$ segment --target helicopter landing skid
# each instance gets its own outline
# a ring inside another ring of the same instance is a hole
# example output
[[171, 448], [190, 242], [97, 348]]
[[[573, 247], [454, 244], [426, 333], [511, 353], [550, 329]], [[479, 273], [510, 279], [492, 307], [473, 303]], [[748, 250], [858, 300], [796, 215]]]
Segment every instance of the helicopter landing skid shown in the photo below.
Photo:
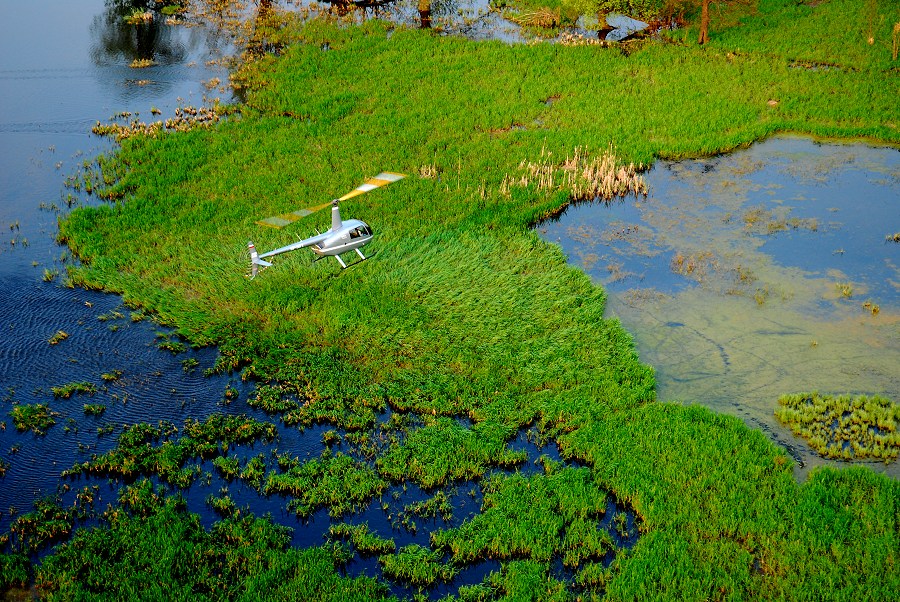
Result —
[[344, 263], [339, 257], [335, 256], [339, 261], [344, 269], [348, 269], [353, 267], [362, 263], [366, 260], [372, 257], [376, 254], [375, 252], [371, 253], [368, 257], [362, 254], [362, 253], [359, 249], [355, 249], [356, 253], [362, 258], [350, 264], [346, 265]]
[[[343, 270], [344, 270], [359, 264], [368, 259], [374, 256], [376, 253], [374, 252], [370, 255], [368, 257], [363, 254], [359, 249], [355, 249], [355, 251], [361, 258], [361, 259], [350, 264], [345, 263], [341, 258], [340, 255], [332, 255], [338, 262]], [[325, 258], [324, 254], [323, 256], [319, 256], [314, 259], [313, 263]]]

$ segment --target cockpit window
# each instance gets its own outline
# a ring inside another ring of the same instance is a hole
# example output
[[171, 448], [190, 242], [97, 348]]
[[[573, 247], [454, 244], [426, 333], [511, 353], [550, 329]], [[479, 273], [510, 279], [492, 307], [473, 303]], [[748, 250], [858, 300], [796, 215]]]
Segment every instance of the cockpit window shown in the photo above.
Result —
[[362, 225], [355, 228], [350, 231], [351, 240], [362, 236], [372, 236], [371, 229], [366, 225]]

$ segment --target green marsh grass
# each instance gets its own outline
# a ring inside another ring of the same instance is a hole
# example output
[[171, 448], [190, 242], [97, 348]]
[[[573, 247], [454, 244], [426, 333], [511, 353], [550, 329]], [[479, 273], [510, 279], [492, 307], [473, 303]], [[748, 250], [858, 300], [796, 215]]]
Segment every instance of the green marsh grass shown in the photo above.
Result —
[[615, 547], [609, 534], [599, 528], [598, 520], [606, 511], [606, 493], [594, 482], [589, 469], [564, 468], [550, 474], [527, 477], [519, 475], [490, 477], [482, 486], [484, 493], [482, 512], [458, 528], [432, 532], [431, 543], [438, 549], [448, 549], [454, 562], [468, 563], [487, 558], [499, 559], [528, 558], [544, 563], [561, 556], [565, 565], [575, 568], [585, 560], [601, 558]]
[[900, 418], [900, 405], [882, 397], [877, 396], [823, 395], [815, 392], [781, 396], [778, 401], [781, 406], [775, 412], [776, 417], [797, 435], [803, 437], [817, 452], [826, 457], [846, 460], [870, 458], [887, 462], [895, 460], [900, 452], [900, 433], [897, 429]]
[[118, 437], [116, 447], [106, 453], [93, 455], [91, 459], [74, 465], [63, 472], [63, 476], [77, 475], [82, 473], [108, 475], [129, 478], [144, 475], [157, 475], [165, 482], [182, 487], [190, 485], [199, 473], [199, 465], [187, 465], [192, 459], [212, 459], [224, 453], [225, 448], [232, 444], [243, 444], [258, 440], [273, 440], [276, 432], [274, 424], [263, 422], [244, 416], [215, 414], [203, 422], [191, 419], [186, 420], [180, 432], [171, 422], [160, 422], [156, 427], [146, 422], [126, 426]]
[[[371, 21], [346, 29], [323, 20], [281, 29], [282, 55], [262, 57], [237, 75], [248, 98], [240, 117], [208, 128], [124, 139], [115, 158], [116, 181], [98, 193], [109, 204], [75, 209], [61, 225], [60, 236], [83, 262], [69, 270], [74, 283], [123, 293], [180, 330], [194, 345], [218, 344], [217, 370], [234, 370], [277, 388], [277, 398], [297, 401], [281, 418], [300, 427], [324, 422], [370, 440], [377, 412], [415, 414], [410, 430], [376, 453], [376, 470], [339, 453], [268, 473], [302, 514], [324, 505], [338, 515], [363, 505], [390, 481], [413, 481], [427, 488], [483, 475], [490, 466], [514, 466], [523, 459], [506, 446], [521, 428], [533, 424], [569, 458], [589, 467], [489, 482], [493, 505], [457, 529], [435, 532], [431, 544], [462, 562], [491, 554], [503, 560], [489, 580], [498, 596], [540, 591], [548, 598], [567, 596], [566, 585], [549, 574], [552, 557], [588, 568], [608, 547], [600, 535], [583, 550], [564, 538], [597, 518], [585, 510], [610, 491], [639, 515], [640, 539], [627, 554], [619, 554], [607, 574], [585, 576], [613, 598], [659, 597], [812, 598], [823, 592], [884, 599], [900, 588], [898, 573], [897, 483], [864, 469], [816, 471], [804, 485], [794, 482], [791, 462], [776, 446], [738, 420], [695, 407], [655, 403], [653, 371], [638, 361], [631, 338], [616, 320], [604, 318], [605, 294], [527, 228], [572, 201], [573, 190], [511, 184], [521, 164], [582, 150], [595, 157], [612, 145], [623, 166], [723, 152], [785, 130], [830, 137], [871, 138], [898, 145], [896, 77], [888, 48], [840, 35], [846, 24], [838, 19], [787, 22], [799, 11], [850, 11], [845, 0], [805, 7], [761, 1], [760, 14], [786, 27], [770, 33], [758, 19], [750, 26], [712, 29], [710, 44], [645, 42], [626, 53], [592, 46], [516, 45], [441, 37]], [[375, 228], [374, 257], [346, 272], [301, 252], [286, 255], [252, 282], [245, 278], [247, 238], [267, 250], [324, 227], [328, 217], [310, 216], [283, 231], [258, 229], [256, 219], [327, 201], [383, 169], [438, 175], [412, 178], [342, 204], [342, 215], [363, 218]], [[548, 516], [527, 513], [507, 521], [509, 502], [556, 479], [562, 482], [547, 498]], [[408, 550], [397, 570], [428, 568], [426, 550]], [[337, 504], [323, 490], [305, 498], [312, 476], [333, 483]], [[851, 511], [834, 505], [837, 494], [859, 502]], [[133, 529], [136, 549], [157, 536]], [[806, 59], [842, 68], [797, 68]], [[167, 471], [182, 467], [175, 447]], [[840, 510], [845, 522], [829, 520]]]
[[387, 554], [379, 557], [379, 562], [386, 577], [392, 580], [406, 582], [419, 587], [429, 587], [440, 581], [445, 582], [452, 580], [460, 570], [454, 566], [442, 562], [441, 554], [417, 544], [411, 544], [400, 549], [394, 554]]
[[342, 549], [328, 546], [299, 550], [289, 548], [289, 529], [276, 525], [267, 519], [235, 515], [219, 521], [207, 530], [201, 525], [198, 515], [187, 512], [183, 499], [178, 496], [164, 496], [146, 478], [122, 489], [118, 506], [109, 508], [98, 527], [78, 530], [72, 539], [59, 545], [37, 568], [36, 586], [42, 597], [51, 600], [91, 599], [102, 598], [119, 599], [264, 600], [298, 599], [331, 602], [351, 602], [390, 599], [387, 588], [369, 577], [341, 578], [336, 571], [349, 559]]
[[73, 382], [62, 385], [50, 387], [55, 398], [69, 399], [74, 395], [94, 395], [97, 391], [97, 387], [92, 383], [85, 381], [78, 382]]
[[48, 429], [56, 423], [55, 417], [59, 417], [59, 413], [51, 410], [47, 404], [18, 404], [13, 406], [9, 413], [18, 431], [31, 431], [37, 435], [44, 435]]
[[107, 409], [106, 405], [102, 404], [84, 404], [83, 409], [85, 415], [98, 416], [102, 415]]
[[378, 496], [387, 488], [387, 484], [373, 469], [340, 452], [333, 453], [326, 449], [320, 457], [304, 462], [295, 459], [285, 462], [281, 472], [268, 472], [263, 490], [266, 495], [276, 493], [291, 496], [288, 508], [301, 517], [307, 517], [320, 507], [328, 507], [330, 516], [337, 517], [360, 510], [372, 499]]
[[52, 496], [36, 500], [32, 511], [17, 516], [10, 525], [8, 542], [4, 542], [7, 547], [16, 553], [32, 554], [43, 548], [49, 543], [65, 537], [72, 531], [75, 520], [75, 512], [71, 509], [64, 508], [57, 497]]
[[339, 523], [329, 527], [329, 537], [336, 539], [345, 539], [349, 540], [355, 549], [362, 555], [380, 555], [393, 553], [396, 549], [396, 543], [391, 539], [382, 537], [374, 533], [369, 529], [368, 524], [351, 525], [347, 523]]

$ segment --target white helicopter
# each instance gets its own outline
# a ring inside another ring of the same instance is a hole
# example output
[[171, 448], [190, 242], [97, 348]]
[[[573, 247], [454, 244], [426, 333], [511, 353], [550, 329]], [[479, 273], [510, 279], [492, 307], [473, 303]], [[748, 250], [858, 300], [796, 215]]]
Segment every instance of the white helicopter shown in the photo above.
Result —
[[264, 259], [302, 248], [309, 247], [320, 258], [333, 255], [344, 270], [348, 265], [341, 259], [340, 254], [350, 251], [355, 251], [363, 261], [368, 258], [359, 250], [373, 239], [372, 229], [365, 222], [355, 219], [344, 221], [340, 217], [339, 202], [400, 180], [406, 175], [390, 172], [381, 172], [376, 176], [367, 180], [348, 194], [322, 205], [260, 220], [258, 224], [276, 228], [281, 228], [331, 204], [332, 219], [331, 228], [325, 232], [259, 255], [252, 241], [248, 243], [251, 260], [251, 268], [250, 279], [254, 278], [260, 270], [274, 265]]

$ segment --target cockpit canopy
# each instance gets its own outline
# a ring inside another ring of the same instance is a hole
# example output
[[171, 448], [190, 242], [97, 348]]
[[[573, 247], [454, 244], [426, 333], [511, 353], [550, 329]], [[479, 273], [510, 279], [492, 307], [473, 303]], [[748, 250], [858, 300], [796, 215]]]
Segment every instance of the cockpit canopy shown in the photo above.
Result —
[[363, 223], [357, 227], [350, 230], [350, 235], [351, 239], [362, 237], [368, 237], [372, 236], [372, 230], [367, 224]]

